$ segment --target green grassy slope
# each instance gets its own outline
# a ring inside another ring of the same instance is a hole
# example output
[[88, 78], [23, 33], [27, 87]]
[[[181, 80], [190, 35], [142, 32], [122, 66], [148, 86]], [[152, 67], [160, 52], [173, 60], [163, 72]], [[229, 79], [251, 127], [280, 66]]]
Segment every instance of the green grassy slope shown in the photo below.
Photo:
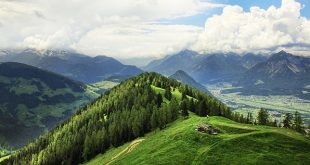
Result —
[[119, 84], [119, 83], [111, 81], [102, 81], [89, 85], [89, 87], [91, 90], [96, 92], [97, 93], [103, 94], [104, 93], [109, 90], [115, 86]]
[[[117, 148], [113, 148], [109, 150], [104, 154], [99, 155], [95, 158], [86, 164], [88, 165], [107, 164], [198, 164], [310, 164], [310, 141], [300, 134], [290, 130], [265, 126], [256, 126], [237, 123], [222, 117], [199, 117], [191, 113], [189, 119], [179, 119], [171, 124], [165, 129], [152, 132], [141, 138], [138, 144], [131, 142]], [[213, 135], [197, 132], [194, 127], [201, 123], [207, 123], [213, 125], [221, 131], [218, 135]]]

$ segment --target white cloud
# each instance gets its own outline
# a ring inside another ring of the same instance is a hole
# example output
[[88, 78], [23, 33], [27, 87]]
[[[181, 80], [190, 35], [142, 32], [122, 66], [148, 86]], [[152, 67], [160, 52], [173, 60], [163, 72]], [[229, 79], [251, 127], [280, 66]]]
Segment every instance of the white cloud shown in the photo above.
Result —
[[100, 54], [104, 54], [118, 56], [136, 55], [143, 56], [168, 53], [172, 50], [178, 51], [195, 39], [196, 33], [200, 29], [194, 26], [171, 25], [155, 24], [154, 22], [164, 19], [166, 20], [190, 16], [207, 11], [208, 9], [221, 6], [221, 5], [210, 3], [205, 0], [101, 0], [94, 0], [90, 1], [80, 0], [54, 0], [50, 1], [44, 0], [20, 0], [16, 1], [0, 0], [0, 48], [13, 47], [30, 47], [39, 49], [52, 48], [74, 48], [85, 53]]
[[94, 0], [90, 1], [80, 0], [54, 0], [50, 1], [44, 0], [0, 0], [0, 48], [15, 47], [30, 47], [39, 49], [54, 48], [71, 48], [90, 55], [102, 54], [124, 58], [133, 56], [137, 57], [146, 56], [159, 56], [176, 52], [188, 48], [202, 52], [235, 52], [239, 53], [250, 52], [259, 52], [268, 53], [282, 49], [301, 54], [310, 54], [310, 21], [299, 14], [303, 6], [294, 0], [282, 0], [282, 5], [278, 8], [272, 6], [265, 10], [258, 7], [253, 7], [248, 11], [244, 11], [240, 6], [224, 6], [222, 14], [209, 17], [206, 21], [204, 30], [196, 26], [160, 24], [160, 21], [184, 17], [193, 16], [199, 13], [206, 13], [210, 8], [223, 7], [223, 5], [211, 3], [205, 0]]
[[96, 54], [99, 52], [103, 52], [107, 54], [116, 57], [137, 57], [150, 56], [152, 57], [157, 56], [161, 56], [177, 52], [193, 44], [198, 35], [202, 32], [202, 29], [194, 26], [176, 25], [167, 25], [145, 24], [139, 24], [135, 25], [127, 25], [117, 26], [113, 25], [105, 26], [100, 27], [89, 32], [76, 44], [73, 47], [73, 48], [82, 52], [87, 52], [91, 54]]
[[200, 35], [197, 43], [191, 47], [192, 49], [203, 52], [235, 52], [239, 53], [252, 52], [268, 53], [282, 49], [297, 53], [304, 54], [310, 49], [310, 21], [300, 15], [300, 11], [302, 8], [301, 4], [293, 0], [282, 0], [282, 4], [280, 8], [272, 6], [265, 10], [258, 7], [251, 7], [249, 12], [244, 11], [240, 6], [228, 6], [223, 8], [223, 13], [220, 15], [216, 15], [211, 17], [206, 20], [204, 32]]

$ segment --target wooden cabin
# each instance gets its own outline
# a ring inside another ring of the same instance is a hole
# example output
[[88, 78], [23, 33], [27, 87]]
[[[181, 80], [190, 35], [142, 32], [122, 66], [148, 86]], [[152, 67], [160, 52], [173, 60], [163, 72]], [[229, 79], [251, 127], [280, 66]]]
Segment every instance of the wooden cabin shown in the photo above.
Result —
[[218, 134], [218, 130], [211, 126], [211, 125], [204, 124], [200, 124], [196, 126], [196, 130], [200, 132], [206, 133], [214, 135]]

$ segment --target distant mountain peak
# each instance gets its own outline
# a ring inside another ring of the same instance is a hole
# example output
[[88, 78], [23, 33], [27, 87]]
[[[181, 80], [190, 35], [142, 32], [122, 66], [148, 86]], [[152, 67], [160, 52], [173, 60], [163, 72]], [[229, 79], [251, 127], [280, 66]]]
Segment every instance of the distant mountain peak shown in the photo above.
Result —
[[279, 52], [277, 53], [281, 54], [288, 54], [286, 51], [282, 50]]
[[181, 74], [188, 75], [185, 71], [181, 70], [177, 70], [175, 74]]
[[194, 56], [198, 54], [197, 52], [187, 49], [183, 50], [178, 53], [177, 54], [177, 55], [182, 56]]
[[207, 89], [207, 88], [202, 85], [195, 80], [188, 74], [184, 71], [182, 70], [178, 70], [172, 75], [168, 77], [171, 78], [172, 78], [177, 80], [188, 85], [196, 88], [201, 91], [211, 94]]
[[283, 50], [281, 50], [281, 51], [272, 55], [273, 56], [291, 56], [293, 55]]
[[44, 50], [43, 53], [45, 55], [49, 56], [53, 56], [58, 55], [56, 56], [63, 55], [64, 55], [72, 53], [76, 53], [75, 51], [71, 50], [56, 49], [46, 49], [48, 50]]

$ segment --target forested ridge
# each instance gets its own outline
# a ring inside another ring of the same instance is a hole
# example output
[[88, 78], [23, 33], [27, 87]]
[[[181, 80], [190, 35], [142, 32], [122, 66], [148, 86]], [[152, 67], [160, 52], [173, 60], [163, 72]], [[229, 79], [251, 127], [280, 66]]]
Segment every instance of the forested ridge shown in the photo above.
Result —
[[[75, 115], [52, 130], [47, 132], [20, 150], [10, 156], [11, 157], [0, 164], [42, 164], [46, 165], [65, 164], [77, 164], [87, 161], [99, 153], [103, 153], [112, 146], [116, 147], [143, 135], [158, 128], [162, 129], [170, 122], [175, 120], [181, 114], [185, 119], [188, 115], [188, 111], [192, 111], [200, 116], [213, 115], [224, 116], [228, 118], [233, 118], [233, 114], [223, 103], [212, 97], [195, 89], [183, 84], [155, 73], [144, 73], [140, 75], [123, 82], [104, 95], [78, 111]], [[164, 90], [164, 92], [158, 91], [152, 87]]]

